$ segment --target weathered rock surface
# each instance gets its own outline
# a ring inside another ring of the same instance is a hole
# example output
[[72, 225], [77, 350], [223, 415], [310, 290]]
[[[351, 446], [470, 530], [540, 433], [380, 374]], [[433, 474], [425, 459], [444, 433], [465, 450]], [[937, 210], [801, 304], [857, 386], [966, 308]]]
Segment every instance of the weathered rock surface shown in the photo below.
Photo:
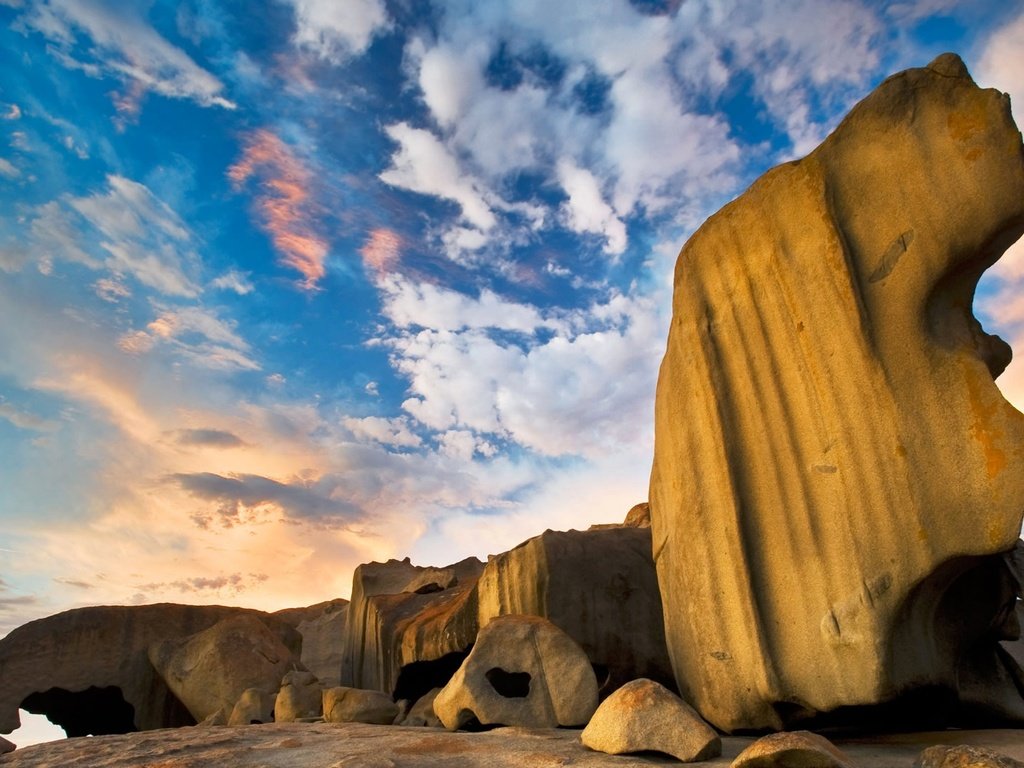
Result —
[[211, 627], [186, 639], [157, 642], [150, 646], [149, 655], [151, 663], [174, 694], [188, 709], [197, 722], [220, 709], [230, 713], [246, 688], [257, 688], [269, 693], [276, 693], [285, 674], [302, 666], [297, 657], [262, 621], [252, 615], [238, 615], [223, 620]]
[[599, 703], [597, 682], [587, 656], [575, 641], [551, 622], [536, 616], [507, 615], [494, 618], [480, 631], [473, 649], [453, 677], [434, 699], [434, 712], [447, 729], [456, 730], [474, 719], [485, 725], [505, 725], [531, 727], [581, 726], [589, 720]]
[[434, 688], [424, 695], [413, 704], [405, 718], [400, 724], [404, 726], [427, 727], [439, 727], [443, 725], [434, 712], [434, 701], [441, 688]]
[[361, 723], [385, 725], [391, 725], [400, 712], [399, 706], [388, 695], [378, 691], [359, 689], [347, 687], [333, 687], [323, 690], [323, 715], [326, 722], [333, 723]]
[[951, 746], [936, 745], [925, 749], [915, 764], [915, 768], [1024, 768], [1024, 763], [989, 749], [967, 745]]
[[273, 615], [291, 624], [302, 636], [301, 662], [310, 671], [326, 686], [335, 686], [340, 684], [340, 673], [342, 653], [342, 645], [347, 618], [349, 601], [339, 598], [304, 608], [290, 609], [275, 612]]
[[980, 643], [995, 648], [993, 624], [1014, 596], [1004, 565], [992, 556], [1011, 550], [1019, 534], [1024, 503], [1024, 416], [1006, 402], [992, 380], [1011, 358], [1007, 344], [984, 333], [970, 311], [976, 280], [1024, 230], [1024, 150], [1005, 95], [976, 87], [959, 58], [947, 53], [928, 66], [894, 75], [856, 106], [827, 140], [806, 158], [774, 168], [704, 224], [682, 249], [676, 266], [673, 319], [656, 395], [655, 453], [650, 492], [654, 552], [664, 605], [667, 642], [681, 693], [719, 729], [779, 728], [834, 709], [889, 701], [922, 686], [948, 689], [955, 703], [958, 660]]
[[854, 768], [849, 758], [827, 739], [820, 735], [806, 731], [796, 731], [769, 735], [758, 740], [745, 749], [732, 763], [731, 768]]
[[345, 637], [342, 671], [343, 684], [392, 692], [397, 698], [416, 699], [433, 687], [445, 685], [474, 641], [479, 628], [498, 615], [523, 614], [547, 617], [579, 643], [599, 672], [603, 689], [609, 691], [636, 677], [647, 677], [672, 686], [672, 674], [665, 647], [661, 607], [652, 557], [650, 529], [616, 526], [610, 530], [546, 532], [505, 553], [490, 558], [486, 566], [473, 559], [453, 565], [458, 582], [451, 588], [420, 595], [409, 591], [424, 570], [403, 561], [362, 565], [356, 570]]
[[683, 762], [694, 762], [711, 759], [721, 754], [722, 746], [720, 737], [693, 709], [673, 693], [654, 681], [639, 679], [626, 684], [614, 692], [600, 705], [581, 735], [582, 744], [589, 748], [610, 754], [619, 754], [652, 751], [668, 754]]
[[258, 688], [250, 688], [243, 691], [231, 712], [227, 724], [231, 726], [242, 726], [254, 724], [264, 724], [274, 721], [276, 695]]
[[[249, 728], [184, 728], [115, 736], [71, 739], [27, 747], [0, 758], [2, 768], [139, 768], [143, 766], [166, 768], [264, 768], [381, 768], [399, 766], [422, 768], [536, 768], [540, 766], [570, 765], [585, 768], [628, 768], [669, 764], [670, 759], [651, 755], [613, 756], [589, 750], [580, 743], [578, 731], [505, 728], [479, 733], [454, 732], [390, 726], [286, 723]], [[1024, 758], [1024, 735], [1021, 731], [989, 730], [915, 734], [839, 743], [858, 768], [911, 768], [924, 746], [941, 742], [983, 746], [1018, 759]], [[695, 765], [725, 768], [753, 739], [740, 737], [725, 737], [722, 756]]]
[[320, 717], [323, 713], [322, 707], [323, 697], [323, 687], [318, 679], [309, 671], [298, 670], [287, 673], [284, 677], [274, 706], [274, 719], [278, 722], [292, 722], [308, 718]]
[[233, 615], [255, 616], [298, 652], [300, 637], [288, 625], [266, 613], [231, 607], [158, 604], [143, 606], [105, 606], [74, 609], [20, 626], [0, 641], [0, 732], [9, 733], [19, 726], [18, 708], [45, 715], [71, 735], [119, 733], [192, 724], [195, 720], [156, 674], [146, 655], [150, 645], [158, 641], [189, 636]]
[[16, 745], [10, 741], [0, 736], [0, 755], [7, 754], [14, 751], [16, 749]]

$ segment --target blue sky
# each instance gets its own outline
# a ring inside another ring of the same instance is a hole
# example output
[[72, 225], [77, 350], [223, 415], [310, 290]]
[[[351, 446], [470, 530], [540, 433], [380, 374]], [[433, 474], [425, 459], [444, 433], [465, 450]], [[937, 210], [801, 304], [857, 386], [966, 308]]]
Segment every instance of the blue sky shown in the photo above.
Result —
[[[651, 456], [654, 383], [668, 325], [671, 266], [682, 242], [702, 220], [773, 164], [807, 153], [885, 75], [955, 49], [982, 85], [1000, 87], [1024, 105], [1024, 4], [1018, 1], [710, 0], [611, 2], [291, 0], [257, 3], [84, 0], [0, 0], [0, 635], [28, 620], [81, 604], [171, 601], [238, 604], [274, 609], [348, 595], [352, 569], [360, 562], [408, 555], [424, 565], [501, 551], [540, 531], [618, 520], [645, 495]], [[984, 280], [977, 307], [989, 329], [1024, 342], [1024, 252], [1018, 247]], [[1000, 380], [1010, 400], [1024, 404], [1024, 373], [1015, 365]]]

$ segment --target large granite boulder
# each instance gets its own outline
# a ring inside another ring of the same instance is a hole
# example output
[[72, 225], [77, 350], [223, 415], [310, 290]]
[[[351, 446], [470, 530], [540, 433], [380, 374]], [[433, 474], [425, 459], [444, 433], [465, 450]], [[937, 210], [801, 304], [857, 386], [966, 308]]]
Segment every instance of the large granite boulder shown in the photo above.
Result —
[[[544, 532], [510, 551], [490, 558], [485, 566], [473, 558], [454, 565], [455, 583], [440, 591], [438, 576], [450, 569], [421, 569], [404, 560], [362, 565], [355, 572], [343, 653], [342, 684], [387, 691], [399, 699], [416, 700], [432, 688], [445, 685], [469, 651], [480, 628], [499, 615], [522, 614], [548, 618], [581, 646], [594, 666], [605, 694], [636, 677], [648, 677], [673, 686], [671, 669], [665, 647], [660, 600], [651, 552], [651, 533], [649, 528], [616, 526], [592, 531]], [[412, 591], [418, 585], [427, 592]]]
[[220, 711], [230, 714], [246, 689], [256, 688], [268, 694], [276, 694], [286, 673], [302, 667], [297, 655], [258, 618], [245, 614], [227, 618], [207, 629], [188, 638], [161, 641], [149, 646], [149, 659], [166, 684], [198, 722]]
[[494, 618], [482, 629], [471, 652], [449, 682], [436, 696], [433, 703], [434, 712], [447, 729], [456, 730], [473, 721], [483, 725], [503, 725], [539, 728], [554, 728], [560, 726], [582, 726], [590, 719], [598, 705], [598, 687], [589, 659], [577, 643], [549, 620], [535, 616], [508, 615]]
[[337, 598], [304, 608], [294, 608], [277, 611], [273, 615], [292, 625], [302, 637], [301, 662], [325, 686], [339, 685], [342, 653], [342, 643], [345, 631], [349, 601]]
[[70, 610], [20, 626], [0, 641], [0, 733], [9, 733], [20, 726], [18, 709], [45, 715], [72, 736], [107, 734], [187, 725], [196, 722], [155, 671], [146, 654], [153, 642], [190, 636], [232, 616], [247, 615], [256, 618], [298, 653], [301, 639], [291, 627], [268, 614], [247, 609], [218, 606], [157, 604], [142, 606], [101, 606]]
[[996, 649], [999, 620], [1017, 591], [1002, 560], [1019, 536], [1024, 500], [1024, 416], [1004, 400], [993, 380], [1011, 359], [1008, 345], [983, 331], [970, 310], [977, 279], [1024, 230], [1024, 149], [1005, 94], [975, 86], [959, 57], [947, 53], [928, 66], [892, 76], [852, 110], [828, 139], [805, 159], [776, 167], [704, 224], [683, 247], [676, 266], [672, 324], [656, 394], [655, 452], [650, 491], [654, 554], [664, 607], [668, 645], [680, 691], [710, 722], [725, 730], [785, 727], [820, 713], [895, 700], [920, 688], [950, 693], [923, 697], [914, 712], [956, 697], [959, 659], [980, 642]]

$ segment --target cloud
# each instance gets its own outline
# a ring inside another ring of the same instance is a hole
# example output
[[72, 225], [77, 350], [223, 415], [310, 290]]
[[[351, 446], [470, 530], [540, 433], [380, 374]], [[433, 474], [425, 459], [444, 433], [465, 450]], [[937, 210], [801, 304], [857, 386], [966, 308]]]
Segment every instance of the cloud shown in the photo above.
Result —
[[398, 266], [402, 244], [402, 239], [399, 234], [387, 228], [381, 227], [371, 231], [366, 241], [359, 251], [365, 266], [375, 273], [381, 274], [394, 271]]
[[[126, 89], [115, 102], [119, 110], [131, 115], [137, 112], [140, 100], [149, 91], [171, 98], [192, 100], [201, 105], [235, 109], [235, 104], [223, 96], [224, 85], [217, 77], [198, 65], [181, 49], [173, 45], [138, 15], [138, 10], [133, 7], [93, 0], [41, 0], [22, 18], [25, 26], [42, 34], [56, 47], [55, 51], [65, 65], [76, 66], [92, 76], [106, 75], [116, 77], [124, 83]], [[71, 57], [78, 32], [84, 33], [93, 43], [88, 50], [94, 60], [79, 62]]]
[[[330, 493], [333, 489], [321, 487], [316, 483], [283, 483], [260, 475], [242, 474], [224, 476], [208, 472], [186, 474], [180, 473], [170, 475], [168, 479], [196, 498], [218, 502], [217, 520], [223, 527], [229, 527], [243, 520], [246, 513], [261, 507], [274, 506], [293, 518], [316, 521], [355, 522], [363, 516], [363, 512], [355, 505], [341, 498], [331, 498]], [[212, 515], [205, 513], [196, 516], [196, 523], [207, 527], [213, 519]]]
[[147, 353], [160, 344], [165, 344], [198, 367], [204, 368], [228, 370], [236, 369], [259, 370], [261, 366], [249, 356], [250, 346], [238, 333], [234, 322], [224, 320], [213, 310], [198, 306], [168, 307], [154, 304], [159, 315], [146, 326], [146, 330], [136, 330], [122, 334], [117, 344], [125, 353], [137, 355]]
[[233, 269], [211, 281], [210, 285], [215, 288], [232, 291], [239, 295], [247, 295], [254, 290], [253, 284], [249, 279], [248, 273], [242, 273]]
[[177, 444], [185, 446], [229, 448], [243, 447], [247, 444], [236, 435], [227, 431], [215, 429], [178, 429], [171, 433], [172, 438]]
[[229, 168], [228, 176], [237, 190], [252, 177], [258, 178], [257, 209], [261, 218], [261, 225], [270, 235], [283, 263], [303, 275], [302, 288], [313, 290], [326, 273], [325, 264], [329, 249], [328, 244], [318, 230], [317, 209], [310, 197], [313, 180], [313, 175], [290, 147], [275, 134], [264, 129], [251, 132], [244, 141], [245, 148], [241, 159]]
[[116, 303], [120, 300], [132, 296], [130, 289], [117, 279], [106, 278], [102, 278], [93, 283], [93, 289], [97, 296], [110, 303]]
[[254, 573], [244, 574], [237, 572], [230, 574], [222, 574], [215, 577], [202, 576], [176, 580], [171, 582], [153, 582], [137, 585], [138, 589], [144, 592], [155, 592], [174, 591], [180, 593], [218, 593], [225, 592], [230, 595], [234, 596], [266, 582], [269, 577], [264, 573]]
[[387, 127], [386, 131], [389, 137], [399, 145], [398, 151], [391, 157], [391, 167], [380, 174], [381, 180], [390, 185], [426, 195], [432, 195], [455, 202], [460, 206], [463, 218], [470, 224], [485, 232], [496, 224], [496, 218], [479, 183], [460, 169], [456, 159], [436, 136], [426, 130], [411, 127], [408, 123], [402, 122]]
[[21, 118], [22, 112], [19, 105], [13, 103], [6, 106], [6, 110], [0, 117], [6, 120], [17, 120]]
[[984, 46], [978, 64], [974, 69], [974, 75], [980, 84], [996, 87], [1009, 93], [1016, 122], [1020, 125], [1024, 123], [1024, 12], [994, 32]]
[[562, 160], [557, 167], [559, 181], [569, 198], [563, 207], [569, 228], [578, 233], [595, 233], [605, 236], [606, 242], [604, 250], [611, 255], [621, 254], [625, 250], [627, 242], [626, 227], [603, 198], [596, 179], [588, 170], [577, 167], [572, 161]]
[[[200, 290], [189, 273], [196, 271], [198, 259], [191, 246], [191, 234], [186, 225], [171, 208], [155, 197], [145, 185], [117, 175], [108, 175], [106, 191], [86, 196], [64, 198], [61, 204], [51, 202], [39, 208], [32, 226], [35, 244], [46, 256], [82, 263], [95, 269], [101, 264], [115, 275], [130, 275], [144, 285], [170, 296], [195, 297]], [[80, 244], [96, 238], [92, 234], [86, 235], [67, 209], [73, 210], [100, 234], [99, 245], [104, 254], [94, 256], [86, 253]]]
[[19, 409], [0, 398], [0, 417], [21, 429], [35, 432], [46, 433], [53, 432], [60, 428], [60, 423], [45, 419]]
[[371, 417], [356, 418], [347, 417], [341, 421], [345, 427], [358, 439], [368, 438], [383, 445], [399, 447], [419, 447], [422, 443], [421, 438], [409, 430], [409, 420], [403, 417], [393, 418]]
[[366, 51], [375, 35], [388, 28], [390, 21], [383, 0], [347, 0], [340, 2], [333, 0], [288, 0], [295, 10], [296, 30], [293, 39], [294, 45], [310, 51], [326, 61], [337, 64], [350, 56], [359, 55]]
[[14, 166], [11, 162], [3, 158], [0, 158], [0, 176], [10, 179], [16, 178], [20, 176], [20, 172], [18, 168]]

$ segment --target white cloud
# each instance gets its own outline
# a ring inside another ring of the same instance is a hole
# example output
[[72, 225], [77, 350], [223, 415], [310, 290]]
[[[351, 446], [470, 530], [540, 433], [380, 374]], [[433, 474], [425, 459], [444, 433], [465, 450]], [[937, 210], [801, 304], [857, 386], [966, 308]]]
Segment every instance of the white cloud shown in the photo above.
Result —
[[0, 158], [0, 175], [11, 180], [20, 176], [20, 172], [18, 168], [14, 166], [11, 162], [3, 158]]
[[403, 122], [388, 126], [386, 130], [390, 138], [399, 144], [399, 149], [391, 158], [392, 166], [380, 174], [380, 178], [387, 184], [423, 194], [434, 195], [457, 203], [461, 208], [464, 219], [473, 226], [486, 232], [496, 224], [496, 218], [479, 185], [474, 179], [462, 172], [456, 159], [438, 138], [427, 130], [414, 128]]
[[401, 329], [417, 327], [441, 331], [458, 331], [466, 329], [497, 329], [529, 334], [543, 328], [555, 329], [563, 326], [558, 320], [546, 317], [535, 307], [505, 300], [490, 290], [484, 289], [476, 299], [462, 293], [429, 283], [413, 281], [392, 273], [379, 281], [383, 303], [382, 312], [395, 326]]
[[568, 160], [563, 160], [558, 163], [557, 170], [558, 179], [569, 198], [563, 206], [569, 228], [578, 233], [594, 233], [603, 235], [606, 239], [605, 252], [614, 255], [620, 254], [625, 250], [627, 242], [626, 227], [603, 198], [596, 179], [588, 170], [580, 168]]
[[[103, 73], [122, 79], [129, 89], [117, 102], [120, 110], [130, 113], [137, 111], [139, 99], [149, 91], [171, 98], [189, 99], [203, 106], [218, 106], [234, 110], [235, 104], [222, 96], [224, 85], [217, 77], [198, 65], [184, 51], [170, 43], [142, 18], [134, 6], [112, 5], [101, 0], [44, 0], [32, 8], [23, 19], [26, 25], [45, 36], [58, 47], [57, 51], [66, 65], [78, 66], [94, 76]], [[97, 62], [78, 62], [71, 58], [70, 52], [78, 31], [84, 32], [94, 44], [90, 53], [96, 57]]]
[[418, 435], [410, 431], [408, 419], [401, 417], [393, 418], [371, 417], [356, 418], [347, 417], [342, 420], [343, 425], [358, 439], [369, 439], [383, 445], [403, 447], [417, 447], [421, 445], [422, 441]]
[[[486, 44], [478, 43], [469, 47], [457, 49], [443, 44], [430, 49], [418, 57], [418, 81], [428, 108], [441, 126], [449, 128], [462, 117], [477, 96], [484, 88], [483, 68], [487, 62], [490, 52]], [[423, 46], [422, 41], [414, 41], [410, 46], [415, 52]]]
[[1024, 12], [992, 34], [984, 47], [978, 64], [974, 69], [974, 75], [979, 84], [998, 88], [1010, 94], [1012, 106], [1016, 122], [1020, 125], [1024, 124]]
[[252, 292], [254, 288], [252, 283], [249, 279], [248, 273], [242, 273], [233, 269], [214, 279], [211, 283], [212, 287], [225, 290], [230, 290], [240, 295], [247, 295]]
[[289, 0], [295, 11], [296, 30], [293, 41], [297, 46], [311, 51], [321, 58], [337, 64], [348, 56], [362, 54], [369, 46], [374, 36], [389, 26], [390, 22], [383, 0]]
[[13, 103], [6, 106], [6, 110], [1, 117], [7, 120], [18, 120], [22, 115], [20, 107], [16, 104]]

